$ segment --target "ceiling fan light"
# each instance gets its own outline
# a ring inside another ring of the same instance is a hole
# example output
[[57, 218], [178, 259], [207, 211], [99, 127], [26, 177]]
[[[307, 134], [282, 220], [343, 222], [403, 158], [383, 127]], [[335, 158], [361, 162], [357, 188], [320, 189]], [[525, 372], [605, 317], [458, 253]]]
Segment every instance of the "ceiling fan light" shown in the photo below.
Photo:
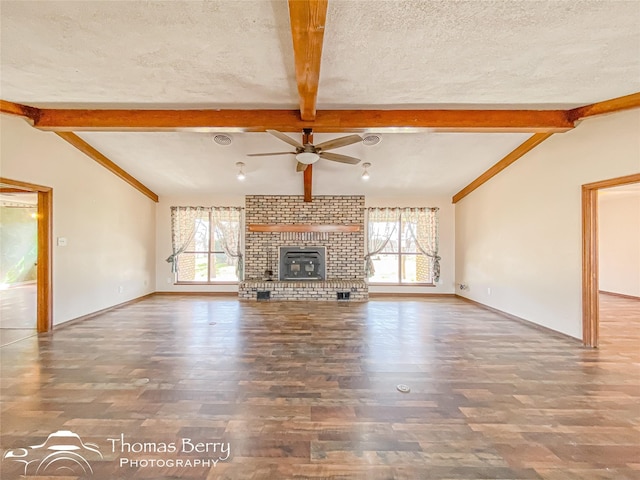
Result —
[[318, 154], [311, 152], [301, 152], [296, 155], [296, 160], [301, 163], [308, 165], [314, 163], [320, 158]]
[[236, 176], [238, 181], [244, 181], [246, 178], [246, 176], [244, 172], [243, 173], [243, 169], [245, 165], [243, 162], [236, 162], [236, 167], [240, 168]]
[[361, 178], [363, 181], [367, 181], [370, 179], [370, 175], [368, 171], [368, 169], [371, 165], [370, 163], [366, 162], [367, 163], [363, 163], [362, 166], [364, 170], [362, 174]]

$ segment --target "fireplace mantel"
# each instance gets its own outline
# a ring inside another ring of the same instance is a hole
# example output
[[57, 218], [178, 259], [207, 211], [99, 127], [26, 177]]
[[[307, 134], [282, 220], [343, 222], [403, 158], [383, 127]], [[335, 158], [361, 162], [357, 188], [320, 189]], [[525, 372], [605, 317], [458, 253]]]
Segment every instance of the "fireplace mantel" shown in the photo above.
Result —
[[362, 229], [360, 225], [346, 225], [324, 224], [249, 224], [247, 229], [251, 232], [344, 232], [358, 232]]

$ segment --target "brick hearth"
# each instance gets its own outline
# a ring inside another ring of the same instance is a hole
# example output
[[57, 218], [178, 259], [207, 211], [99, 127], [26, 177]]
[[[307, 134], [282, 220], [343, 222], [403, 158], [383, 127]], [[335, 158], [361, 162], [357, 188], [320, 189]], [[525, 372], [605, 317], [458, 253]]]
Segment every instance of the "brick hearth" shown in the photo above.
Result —
[[348, 293], [349, 301], [364, 301], [368, 300], [368, 285], [363, 281], [352, 281], [306, 281], [302, 282], [290, 281], [251, 281], [241, 282], [239, 286], [239, 299], [254, 300], [258, 298], [258, 292], [269, 292], [270, 300], [322, 300], [326, 301], [337, 300], [338, 294], [343, 294]]

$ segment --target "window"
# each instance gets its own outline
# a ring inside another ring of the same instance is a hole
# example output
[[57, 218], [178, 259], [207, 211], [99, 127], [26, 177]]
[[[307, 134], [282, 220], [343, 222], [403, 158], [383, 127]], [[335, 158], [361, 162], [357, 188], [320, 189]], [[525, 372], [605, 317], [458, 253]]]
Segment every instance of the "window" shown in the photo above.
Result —
[[167, 259], [172, 265], [178, 283], [184, 282], [195, 283], [237, 282], [242, 276], [242, 256], [240, 246], [240, 238], [242, 209], [234, 207], [172, 207], [172, 224], [173, 254]]
[[437, 208], [373, 208], [367, 210], [367, 271], [370, 283], [415, 284], [433, 284], [439, 280], [439, 269], [437, 218]]

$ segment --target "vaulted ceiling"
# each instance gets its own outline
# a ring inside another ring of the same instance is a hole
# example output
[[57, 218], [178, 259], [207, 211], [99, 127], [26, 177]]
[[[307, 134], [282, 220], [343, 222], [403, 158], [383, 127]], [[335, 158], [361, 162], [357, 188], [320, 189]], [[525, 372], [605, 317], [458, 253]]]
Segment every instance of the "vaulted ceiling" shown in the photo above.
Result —
[[[159, 195], [274, 193], [302, 194], [303, 181], [292, 156], [246, 157], [247, 153], [288, 151], [287, 145], [263, 131], [275, 127], [300, 140], [302, 126], [314, 127], [316, 143], [351, 131], [381, 133], [382, 142], [372, 147], [359, 144], [335, 150], [371, 163], [371, 181], [361, 182], [362, 167], [321, 160], [313, 166], [313, 194], [453, 195], [537, 132], [557, 132], [572, 128], [556, 123], [568, 119], [562, 111], [640, 92], [640, 1], [395, 1], [311, 0], [180, 1], [1, 1], [0, 94], [3, 100], [53, 112], [40, 118], [44, 129], [75, 131], [80, 138]], [[213, 132], [229, 133], [233, 141], [229, 147], [213, 143]], [[237, 161], [246, 163], [247, 180], [241, 183], [235, 180]], [[172, 110], [167, 126], [162, 113], [145, 112], [141, 121], [132, 110]], [[95, 117], [93, 110], [117, 109], [121, 112]], [[92, 110], [62, 115], [65, 108]], [[216, 109], [233, 110], [225, 121]], [[531, 111], [552, 111], [543, 118]]]

